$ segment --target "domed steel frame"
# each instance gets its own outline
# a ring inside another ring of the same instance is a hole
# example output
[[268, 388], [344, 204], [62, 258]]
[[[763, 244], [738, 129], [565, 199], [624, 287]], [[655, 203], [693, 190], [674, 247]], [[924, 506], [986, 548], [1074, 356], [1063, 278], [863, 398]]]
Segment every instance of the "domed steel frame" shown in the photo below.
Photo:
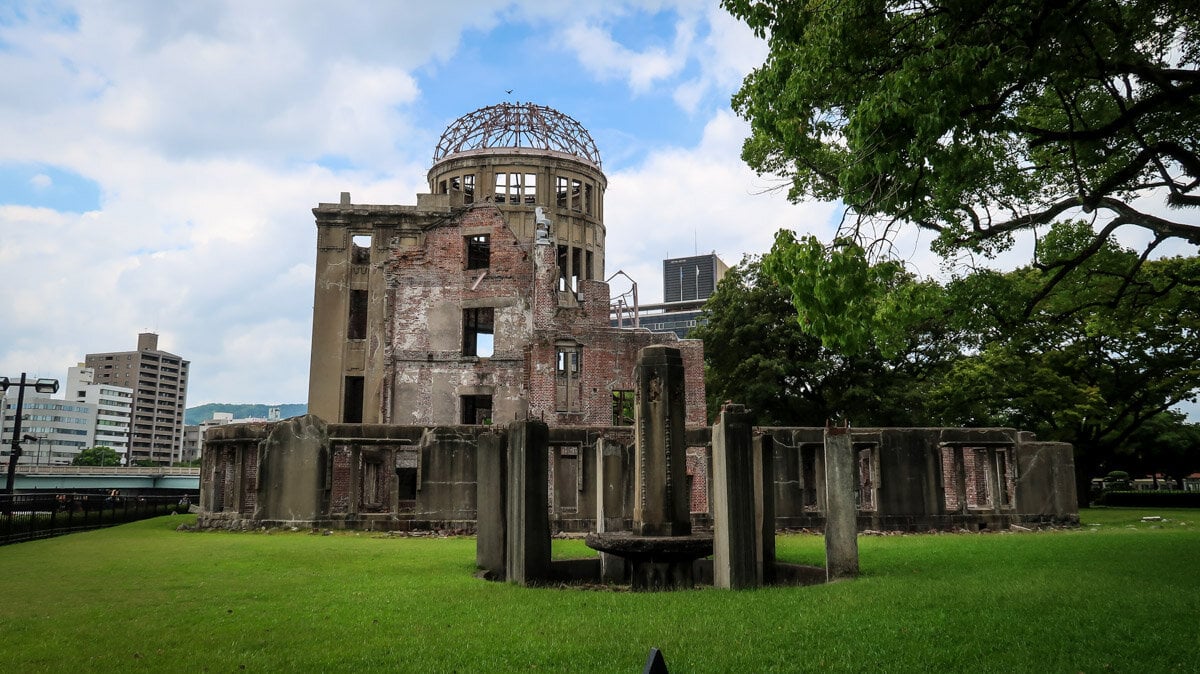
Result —
[[531, 103], [502, 103], [481, 108], [458, 119], [444, 131], [435, 149], [433, 160], [435, 164], [444, 158], [460, 152], [496, 148], [524, 148], [562, 152], [587, 161], [600, 168], [601, 162], [597, 146], [588, 132], [578, 121], [552, 108]]

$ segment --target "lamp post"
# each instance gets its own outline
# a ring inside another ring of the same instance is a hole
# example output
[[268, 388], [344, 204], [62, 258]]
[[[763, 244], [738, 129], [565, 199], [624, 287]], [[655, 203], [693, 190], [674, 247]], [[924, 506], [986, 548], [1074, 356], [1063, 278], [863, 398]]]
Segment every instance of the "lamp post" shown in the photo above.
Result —
[[0, 391], [6, 391], [11, 386], [18, 386], [18, 398], [14, 416], [14, 426], [7, 475], [5, 493], [12, 495], [14, 486], [17, 462], [22, 452], [20, 443], [22, 439], [21, 431], [24, 391], [26, 387], [33, 387], [36, 392], [52, 394], [57, 392], [59, 387], [59, 380], [48, 378], [40, 378], [27, 383], [26, 373], [21, 373], [19, 383], [11, 382], [8, 377], [0, 377]]

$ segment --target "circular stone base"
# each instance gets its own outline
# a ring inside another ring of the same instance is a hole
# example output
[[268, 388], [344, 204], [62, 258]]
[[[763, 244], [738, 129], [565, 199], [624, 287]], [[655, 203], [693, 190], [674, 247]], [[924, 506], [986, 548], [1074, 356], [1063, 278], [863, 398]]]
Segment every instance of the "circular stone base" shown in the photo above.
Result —
[[696, 535], [668, 537], [638, 536], [628, 532], [610, 533], [600, 533], [592, 532], [586, 537], [585, 542], [590, 548], [623, 558], [629, 565], [629, 577], [634, 590], [665, 590], [686, 589], [694, 586], [694, 561], [713, 553], [713, 540], [711, 536]]

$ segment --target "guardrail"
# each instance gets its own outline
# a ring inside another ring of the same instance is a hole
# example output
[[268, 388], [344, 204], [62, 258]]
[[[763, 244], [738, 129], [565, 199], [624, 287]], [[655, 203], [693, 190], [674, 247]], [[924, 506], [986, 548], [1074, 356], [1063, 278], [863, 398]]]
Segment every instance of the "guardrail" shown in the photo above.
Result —
[[0, 545], [20, 542], [115, 525], [168, 514], [174, 512], [187, 512], [193, 501], [186, 501], [177, 496], [108, 496], [92, 494], [62, 493], [38, 493], [34, 494], [0, 494]]
[[18, 474], [31, 475], [150, 475], [156, 476], [163, 475], [200, 476], [200, 467], [163, 467], [83, 466], [68, 466], [58, 465], [32, 466], [19, 464], [17, 470]]

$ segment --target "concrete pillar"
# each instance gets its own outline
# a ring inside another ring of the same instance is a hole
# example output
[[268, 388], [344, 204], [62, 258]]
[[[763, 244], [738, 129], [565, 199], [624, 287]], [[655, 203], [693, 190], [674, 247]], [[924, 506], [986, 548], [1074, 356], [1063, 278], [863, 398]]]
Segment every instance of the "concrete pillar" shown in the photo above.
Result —
[[689, 497], [686, 478], [685, 385], [682, 355], [679, 349], [655, 344], [640, 351], [636, 375], [636, 420], [635, 500], [633, 533], [643, 536], [685, 536], [691, 533]]
[[479, 435], [476, 461], [477, 473], [476, 477], [477, 535], [476, 565], [496, 577], [503, 577], [505, 573], [506, 531], [506, 504], [507, 470], [505, 436], [499, 432], [490, 432]]
[[[620, 531], [624, 528], [624, 474], [628, 467], [626, 462], [627, 450], [623, 445], [600, 437], [596, 446], [595, 492], [596, 496], [596, 533]], [[628, 574], [625, 560], [620, 556], [605, 552], [599, 552], [601, 564], [601, 582], [623, 583]]]
[[757, 534], [754, 465], [750, 418], [742, 405], [725, 404], [712, 431], [713, 471], [712, 480], [714, 529], [713, 572], [714, 586], [718, 588], [739, 589], [758, 586], [761, 573], [756, 570], [758, 558], [756, 541], [761, 537]]
[[827, 581], [857, 576], [859, 566], [857, 540], [857, 512], [854, 496], [854, 469], [855, 465], [852, 438], [849, 427], [827, 427], [825, 431], [824, 450], [824, 463], [826, 482], [826, 517], [825, 532]]
[[760, 585], [774, 582], [775, 546], [775, 480], [773, 436], [760, 434], [754, 436], [752, 444], [756, 540], [755, 544], [757, 581]]
[[506, 546], [506, 580], [523, 585], [530, 585], [547, 578], [550, 566], [550, 534], [548, 508], [548, 427], [543, 421], [513, 421], [508, 428]]

